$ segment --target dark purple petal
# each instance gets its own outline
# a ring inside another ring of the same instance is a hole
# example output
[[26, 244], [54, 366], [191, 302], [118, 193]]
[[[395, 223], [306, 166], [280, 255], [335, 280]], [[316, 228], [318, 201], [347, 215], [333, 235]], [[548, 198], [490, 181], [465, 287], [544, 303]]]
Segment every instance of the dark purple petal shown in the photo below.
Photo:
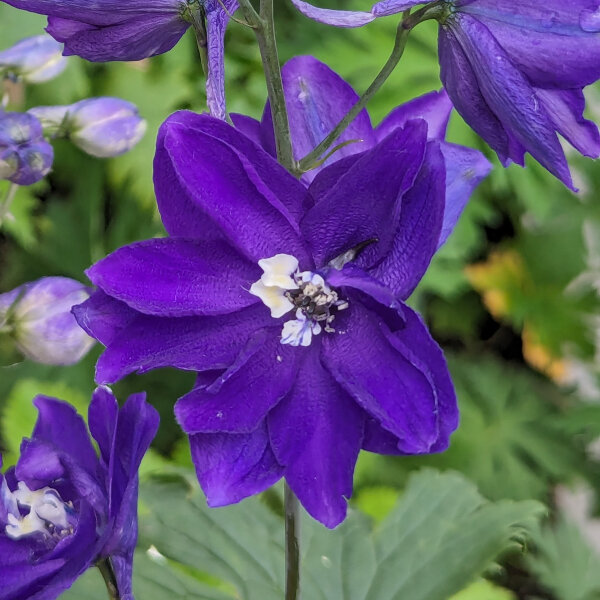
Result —
[[[228, 124], [205, 115], [181, 112], [173, 115], [163, 124], [159, 133], [155, 163], [155, 184], [157, 199], [165, 226], [170, 234], [201, 239], [225, 239], [253, 262], [283, 252], [296, 256], [303, 265], [310, 265], [311, 261], [300, 238], [297, 221], [307, 199], [307, 192], [298, 181], [265, 152]], [[249, 151], [244, 155], [238, 147]], [[267, 176], [272, 177], [272, 183], [268, 184]], [[281, 188], [283, 194], [273, 193]], [[288, 189], [283, 193], [283, 185]]]
[[393, 434], [382, 427], [376, 419], [372, 417], [368, 417], [365, 422], [364, 435], [362, 445], [362, 449], [374, 453], [386, 455], [407, 455], [399, 449], [399, 439]]
[[261, 122], [251, 117], [237, 113], [230, 113], [230, 118], [237, 130], [243, 133], [247, 137], [257, 144], [261, 146]]
[[21, 598], [31, 599], [36, 590], [42, 589], [47, 585], [46, 580], [57, 574], [66, 562], [63, 558], [58, 560], [46, 561], [35, 564], [22, 563], [11, 565], [2, 565], [0, 562], [0, 567], [2, 578], [2, 586], [0, 586], [0, 600], [15, 600]]
[[112, 392], [108, 387], [100, 386], [93, 393], [91, 402], [88, 411], [88, 423], [91, 435], [97, 441], [104, 466], [108, 469], [113, 451], [113, 443], [118, 416], [119, 408], [115, 398]]
[[479, 151], [453, 144], [443, 143], [440, 146], [444, 159], [446, 171], [446, 196], [443, 222], [440, 237], [438, 243], [438, 248], [443, 245], [453, 230], [466, 204], [474, 190], [484, 178], [488, 175], [492, 168], [491, 164]]
[[249, 291], [251, 284], [261, 278], [261, 271], [257, 264], [251, 263], [226, 243], [217, 241], [203, 242], [173, 238], [143, 241], [119, 249], [97, 263], [85, 272], [91, 281], [106, 293], [145, 314], [167, 317], [175, 317], [197, 315], [215, 315], [233, 312], [254, 304], [257, 300]]
[[266, 425], [262, 423], [255, 431], [247, 434], [233, 434], [219, 433], [197, 434], [189, 436], [192, 457], [200, 484], [207, 498], [209, 506], [216, 507], [238, 502], [247, 497], [262, 492], [280, 479], [284, 469], [277, 462], [271, 449]]
[[105, 294], [102, 290], [97, 290], [87, 301], [72, 307], [72, 312], [80, 326], [91, 336], [107, 347], [113, 339], [137, 317], [139, 313], [127, 305]]
[[395, 130], [382, 142], [369, 151], [362, 154], [351, 169], [345, 173], [323, 198], [318, 198], [315, 207], [308, 212], [302, 223], [302, 230], [311, 248], [318, 268], [339, 255], [369, 240], [378, 240], [362, 252], [363, 264], [373, 264], [388, 253], [393, 242], [400, 216], [402, 195], [412, 186], [424, 159], [427, 129], [426, 123], [421, 120], [409, 122], [405, 128]]
[[352, 494], [354, 468], [362, 442], [365, 413], [321, 366], [318, 352], [314, 351], [307, 354], [296, 378], [294, 386], [284, 400], [268, 414], [268, 425], [272, 448], [279, 463], [285, 465], [285, 478], [307, 511], [316, 519], [330, 528], [336, 527], [346, 516], [347, 500]]
[[[333, 129], [360, 98], [347, 82], [325, 64], [310, 56], [299, 56], [291, 59], [283, 66], [282, 75], [295, 158], [299, 160], [313, 150]], [[302, 179], [308, 183], [313, 180], [316, 174], [326, 166], [343, 158], [370, 149], [376, 141], [367, 111], [363, 110], [336, 141], [336, 145], [351, 141], [355, 142], [340, 149], [321, 166], [305, 174]], [[272, 132], [273, 128], [270, 109], [268, 105], [263, 118], [263, 127]]]
[[426, 375], [392, 345], [389, 339], [389, 330], [379, 315], [366, 309], [359, 302], [354, 302], [347, 311], [342, 312], [336, 317], [335, 326], [336, 332], [323, 337], [323, 364], [336, 380], [362, 408], [399, 439], [398, 448], [404, 452], [413, 454], [429, 452], [438, 439], [438, 409], [436, 396]]
[[243, 359], [226, 371], [210, 386], [197, 388], [181, 398], [175, 406], [175, 415], [180, 425], [186, 433], [250, 433], [255, 430], [266, 415], [287, 393], [292, 385], [296, 376], [299, 358], [304, 350], [281, 344], [280, 334], [281, 330], [277, 327], [259, 332], [248, 341], [249, 347], [243, 351]]
[[377, 17], [369, 12], [351, 11], [327, 9], [316, 7], [303, 0], [291, 0], [295, 7], [304, 15], [318, 22], [334, 26], [348, 28], [360, 27], [372, 21]]
[[[443, 220], [446, 190], [445, 168], [444, 159], [438, 142], [428, 142], [426, 156], [423, 165], [413, 186], [404, 196], [399, 220], [389, 253], [374, 267], [367, 271], [371, 276], [388, 287], [397, 298], [407, 299], [423, 276], [438, 246]], [[366, 266], [367, 262], [362, 255], [357, 259], [357, 264]]]
[[403, 127], [410, 119], [424, 119], [428, 125], [428, 138], [441, 141], [445, 139], [447, 127], [453, 106], [445, 90], [428, 93], [399, 106], [389, 113], [375, 130], [378, 142], [382, 140], [395, 129]]
[[187, 370], [199, 370], [224, 369], [231, 365], [251, 334], [261, 328], [273, 325], [273, 320], [265, 306], [259, 303], [241, 311], [218, 317], [197, 317], [163, 318], [140, 315], [114, 338], [97, 363], [96, 378], [98, 383], [108, 383], [116, 381], [128, 374], [136, 371], [142, 373], [161, 367], [171, 367]]
[[340, 178], [354, 166], [361, 157], [358, 153], [341, 159], [334, 162], [317, 173], [316, 177], [309, 186], [309, 191], [314, 198], [321, 198], [325, 197], [331, 188], [335, 186]]

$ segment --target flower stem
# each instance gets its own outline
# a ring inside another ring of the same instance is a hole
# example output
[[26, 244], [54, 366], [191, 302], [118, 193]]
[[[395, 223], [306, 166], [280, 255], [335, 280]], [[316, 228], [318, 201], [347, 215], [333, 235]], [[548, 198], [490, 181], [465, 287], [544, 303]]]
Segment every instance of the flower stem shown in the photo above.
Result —
[[298, 600], [300, 587], [300, 537], [299, 504], [298, 499], [289, 487], [285, 482], [284, 492], [285, 536], [286, 587], [285, 590], [285, 600]]
[[12, 202], [13, 201], [19, 187], [17, 184], [12, 183], [9, 188], [4, 198], [0, 203], [0, 227], [9, 213]]
[[403, 15], [403, 20], [398, 24], [394, 47], [390, 56], [381, 70], [368, 88], [348, 113], [341, 120], [325, 139], [315, 147], [312, 151], [299, 161], [299, 168], [301, 172], [305, 172], [317, 166], [320, 158], [338, 138], [366, 106], [371, 99], [387, 80], [398, 64], [403, 55], [411, 29], [423, 19], [414, 19], [417, 15], [410, 16], [410, 11], [406, 11]]
[[99, 561], [96, 565], [100, 571], [104, 579], [108, 594], [109, 600], [120, 600], [119, 592], [115, 574], [109, 558], [106, 558]]
[[278, 161], [290, 172], [296, 172], [296, 164], [293, 156], [290, 130], [284, 93], [275, 35], [273, 0], [261, 0], [259, 14], [255, 10], [249, 0], [241, 0], [240, 4], [248, 24], [254, 28], [256, 34], [264, 69], [274, 128]]

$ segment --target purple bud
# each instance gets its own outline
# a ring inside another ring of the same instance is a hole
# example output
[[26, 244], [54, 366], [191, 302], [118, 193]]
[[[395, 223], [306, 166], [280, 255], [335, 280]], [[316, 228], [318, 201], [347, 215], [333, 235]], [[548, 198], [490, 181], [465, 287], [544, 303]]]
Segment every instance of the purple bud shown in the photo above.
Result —
[[0, 296], [0, 331], [7, 332], [14, 340], [19, 351], [28, 358], [39, 363], [57, 365], [67, 365], [76, 363], [88, 352], [94, 342], [79, 326], [71, 313], [71, 307], [86, 300], [90, 294], [89, 289], [79, 282], [68, 278], [60, 277], [45, 277], [34, 282], [30, 282]]
[[68, 106], [53, 106], [32, 108], [29, 112], [37, 117], [42, 123], [47, 134], [59, 137], [67, 137], [82, 150], [91, 155], [102, 158], [117, 156], [131, 150], [140, 140], [146, 131], [146, 121], [140, 117], [136, 106], [124, 100], [110, 97], [89, 98]]
[[62, 56], [63, 46], [48, 35], [40, 35], [22, 40], [7, 50], [0, 52], [0, 74], [12, 75], [30, 83], [40, 83], [50, 80], [62, 72], [66, 66], [66, 58]]
[[33, 116], [26, 113], [0, 112], [0, 179], [6, 179], [19, 185], [30, 185], [40, 180], [49, 172], [53, 159], [53, 147], [44, 139], [41, 123]]

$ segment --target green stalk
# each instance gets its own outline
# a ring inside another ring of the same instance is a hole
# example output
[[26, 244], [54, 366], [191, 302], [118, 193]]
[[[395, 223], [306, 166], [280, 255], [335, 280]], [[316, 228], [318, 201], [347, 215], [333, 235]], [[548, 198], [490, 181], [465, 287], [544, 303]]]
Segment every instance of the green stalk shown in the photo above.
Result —
[[109, 600], [120, 600], [120, 598], [115, 573], [109, 558], [106, 558], [99, 561], [96, 564], [102, 575], [105, 582], [108, 594]]

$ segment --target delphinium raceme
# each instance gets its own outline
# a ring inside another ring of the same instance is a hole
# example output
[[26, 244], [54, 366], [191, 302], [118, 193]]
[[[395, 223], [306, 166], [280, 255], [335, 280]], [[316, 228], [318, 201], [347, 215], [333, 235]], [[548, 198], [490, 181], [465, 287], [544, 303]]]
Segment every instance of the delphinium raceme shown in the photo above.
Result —
[[32, 436], [23, 440], [17, 464], [0, 475], [0, 600], [53, 600], [71, 585], [79, 575], [96, 564], [105, 576], [111, 599], [132, 600], [132, 560], [137, 537], [138, 467], [158, 428], [158, 413], [146, 402], [143, 394], [132, 395], [120, 410], [109, 388], [100, 387], [94, 392], [88, 414], [89, 429], [100, 451], [98, 456], [83, 420], [68, 403], [40, 395], [33, 400], [39, 414]]

